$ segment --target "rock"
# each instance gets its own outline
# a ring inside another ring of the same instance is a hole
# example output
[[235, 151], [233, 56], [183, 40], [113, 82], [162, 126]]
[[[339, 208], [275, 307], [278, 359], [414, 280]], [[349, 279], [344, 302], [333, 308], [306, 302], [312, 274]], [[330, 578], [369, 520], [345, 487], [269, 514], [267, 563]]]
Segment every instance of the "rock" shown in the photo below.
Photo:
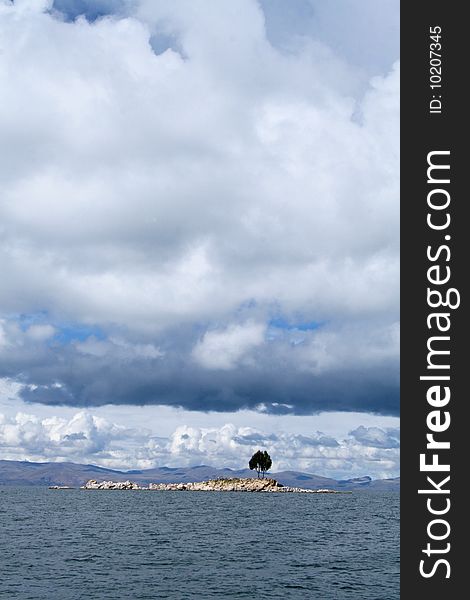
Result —
[[234, 478], [226, 479], [221, 478], [202, 482], [178, 483], [150, 483], [148, 488], [142, 487], [138, 484], [130, 481], [120, 482], [114, 482], [110, 481], [98, 482], [95, 480], [90, 480], [81, 488], [89, 490], [96, 489], [103, 490], [143, 490], [166, 491], [209, 491], [232, 492], [257, 492], [270, 493], [274, 492], [291, 493], [351, 493], [349, 492], [341, 492], [327, 489], [315, 490], [284, 486], [272, 478], [259, 479], [249, 478]]
[[107, 481], [99, 482], [95, 480], [89, 480], [81, 489], [90, 489], [119, 490], [128, 490], [126, 489], [139, 490], [144, 489], [139, 484], [130, 481], [120, 482]]

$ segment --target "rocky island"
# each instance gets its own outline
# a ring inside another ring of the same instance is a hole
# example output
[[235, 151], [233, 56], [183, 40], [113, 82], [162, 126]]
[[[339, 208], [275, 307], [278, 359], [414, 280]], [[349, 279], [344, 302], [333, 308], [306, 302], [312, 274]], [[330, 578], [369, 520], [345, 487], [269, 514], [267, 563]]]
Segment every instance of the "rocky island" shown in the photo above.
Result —
[[284, 486], [274, 479], [270, 478], [219, 478], [200, 482], [176, 483], [151, 483], [147, 486], [141, 486], [137, 483], [129, 481], [120, 482], [106, 481], [99, 482], [92, 479], [87, 481], [81, 489], [90, 490], [140, 490], [163, 491], [183, 491], [248, 492], [281, 493], [351, 493], [327, 489], [307, 489], [298, 487]]
[[91, 479], [80, 489], [91, 490], [140, 490], [163, 491], [187, 491], [238, 492], [289, 493], [345, 493], [330, 489], [308, 489], [283, 485], [276, 480], [265, 476], [272, 465], [272, 461], [267, 451], [258, 450], [254, 453], [249, 462], [249, 470], [256, 470], [258, 477], [228, 477], [221, 477], [198, 482], [162, 483], [150, 483], [146, 486], [142, 486], [135, 482], [129, 481], [100, 481]]

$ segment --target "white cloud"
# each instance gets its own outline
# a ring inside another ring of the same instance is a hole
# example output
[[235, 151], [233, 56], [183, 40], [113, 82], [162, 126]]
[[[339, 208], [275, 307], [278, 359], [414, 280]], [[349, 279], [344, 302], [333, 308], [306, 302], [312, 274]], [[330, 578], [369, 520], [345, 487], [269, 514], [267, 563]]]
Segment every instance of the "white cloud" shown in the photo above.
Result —
[[[163, 327], [173, 322], [228, 313], [249, 297], [265, 303], [277, 298], [285, 310], [304, 310], [323, 316], [362, 311], [384, 312], [396, 307], [398, 228], [398, 71], [375, 83], [362, 104], [363, 125], [353, 122], [354, 100], [324, 83], [328, 65], [319, 73], [314, 56], [284, 56], [269, 46], [264, 33], [262, 16], [254, 1], [243, 0], [243, 8], [225, 3], [206, 12], [207, 3], [142, 2], [147, 24], [133, 18], [64, 24], [40, 11], [21, 12], [15, 5], [2, 5], [0, 14], [3, 44], [1, 140], [8, 150], [0, 175], [4, 189], [2, 213], [5, 241], [2, 260], [9, 274], [2, 296], [4, 306], [33, 310], [38, 302], [81, 319], [118, 322], [130, 327]], [[169, 51], [155, 57], [148, 43], [150, 29], [164, 22], [178, 31], [189, 60]]]
[[0, 320], [0, 347], [5, 347], [8, 343], [7, 333], [5, 329], [4, 320]]
[[356, 429], [350, 432], [350, 436], [354, 438], [359, 443], [365, 446], [380, 448], [399, 448], [399, 430], [396, 428], [391, 428], [386, 430], [376, 427], [365, 427], [361, 425]]
[[[69, 419], [54, 417], [42, 419], [30, 414], [18, 413], [13, 417], [6, 417], [2, 414], [0, 419], [0, 444], [3, 458], [12, 459], [24, 456], [31, 460], [51, 460], [55, 461], [72, 460], [89, 460], [93, 455], [98, 459], [112, 450], [115, 442], [123, 443], [131, 441], [136, 437], [137, 433], [122, 426], [115, 425], [102, 418], [94, 416], [86, 412], [78, 412]], [[122, 460], [126, 461], [126, 456], [123, 452]]]
[[399, 324], [397, 322], [382, 327], [378, 326], [372, 329], [363, 324], [347, 325], [341, 328], [327, 327], [320, 329], [308, 336], [303, 337], [305, 343], [296, 347], [296, 351], [301, 369], [306, 369], [318, 374], [330, 371], [363, 367], [365, 369], [380, 365], [385, 365], [399, 353]]
[[[291, 469], [338, 477], [368, 475], [380, 477], [397, 475], [399, 460], [398, 444], [385, 443], [387, 436], [396, 441], [397, 432], [387, 432], [378, 428], [360, 428], [344, 439], [336, 439], [317, 430], [305, 435], [283, 431], [269, 433], [257, 428], [227, 424], [217, 427], [200, 427], [179, 425], [169, 437], [160, 437], [146, 428], [135, 429], [120, 425], [82, 410], [68, 418], [58, 417], [40, 418], [30, 414], [21, 413], [8, 417], [0, 413], [0, 448], [3, 458], [15, 460], [52, 461], [73, 461], [117, 468], [149, 468], [155, 466], [185, 466], [203, 464], [221, 467], [244, 468], [253, 452], [260, 447], [266, 448], [274, 459], [276, 471]], [[361, 433], [368, 430], [369, 439]]]
[[9, 319], [0, 319], [0, 347], [23, 346], [30, 344], [40, 344], [49, 340], [57, 333], [56, 328], [49, 324], [33, 324], [21, 329], [18, 323]]
[[30, 338], [35, 341], [44, 341], [53, 337], [57, 330], [52, 326], [47, 324], [43, 325], [37, 325], [31, 325], [26, 331], [26, 336]]
[[192, 352], [194, 359], [203, 367], [209, 369], [217, 369], [228, 370], [234, 368], [246, 355], [250, 351], [263, 343], [266, 326], [252, 322], [248, 322], [241, 325], [234, 324], [221, 331], [212, 331], [206, 332], [201, 340], [197, 343]]

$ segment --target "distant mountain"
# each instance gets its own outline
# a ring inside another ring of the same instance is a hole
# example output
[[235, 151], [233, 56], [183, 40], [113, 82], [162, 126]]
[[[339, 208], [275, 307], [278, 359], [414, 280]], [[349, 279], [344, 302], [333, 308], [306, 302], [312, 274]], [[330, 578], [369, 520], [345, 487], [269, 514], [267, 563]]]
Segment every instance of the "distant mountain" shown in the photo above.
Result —
[[[176, 482], [195, 482], [220, 477], [256, 477], [256, 473], [248, 469], [234, 470], [227, 468], [219, 469], [205, 465], [183, 468], [160, 467], [151, 469], [123, 471], [110, 469], [92, 465], [84, 465], [66, 462], [62, 463], [39, 463], [24, 461], [16, 461], [0, 460], [0, 485], [7, 486], [37, 486], [64, 485], [76, 487], [84, 484], [87, 480], [92, 479], [99, 481], [109, 480], [118, 481], [131, 480], [140, 484]], [[337, 480], [312, 474], [294, 471], [282, 471], [269, 474], [284, 485], [316, 489], [326, 488], [340, 490], [399, 491], [400, 487], [400, 478], [380, 480], [372, 480], [369, 476], [345, 480]]]

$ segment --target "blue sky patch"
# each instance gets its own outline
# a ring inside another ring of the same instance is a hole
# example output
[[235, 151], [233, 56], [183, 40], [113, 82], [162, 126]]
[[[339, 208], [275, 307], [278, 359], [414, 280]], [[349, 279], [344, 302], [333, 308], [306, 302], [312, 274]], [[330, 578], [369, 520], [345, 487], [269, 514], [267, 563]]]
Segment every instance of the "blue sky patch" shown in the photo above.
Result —
[[63, 324], [59, 325], [55, 324], [55, 327], [60, 331], [54, 336], [54, 340], [64, 344], [74, 341], [83, 341], [92, 336], [100, 340], [106, 339], [106, 336], [100, 328], [96, 326], [92, 326], [77, 324]]
[[58, 331], [54, 336], [53, 340], [62, 344], [68, 343], [72, 341], [83, 341], [92, 336], [102, 341], [107, 337], [101, 328], [95, 325], [89, 325], [72, 322], [55, 322], [46, 310], [42, 310], [37, 312], [29, 314], [21, 314], [11, 319], [17, 321], [22, 331], [27, 331], [31, 326], [38, 325], [51, 325]]
[[270, 320], [267, 324], [271, 327], [274, 327], [280, 329], [288, 330], [311, 331], [317, 329], [323, 325], [324, 323], [313, 321], [290, 321], [283, 317], [278, 317]]
[[61, 13], [67, 21], [73, 21], [80, 16], [84, 16], [88, 21], [92, 22], [104, 16], [122, 12], [124, 8], [124, 2], [121, 0], [54, 0], [53, 8]]

